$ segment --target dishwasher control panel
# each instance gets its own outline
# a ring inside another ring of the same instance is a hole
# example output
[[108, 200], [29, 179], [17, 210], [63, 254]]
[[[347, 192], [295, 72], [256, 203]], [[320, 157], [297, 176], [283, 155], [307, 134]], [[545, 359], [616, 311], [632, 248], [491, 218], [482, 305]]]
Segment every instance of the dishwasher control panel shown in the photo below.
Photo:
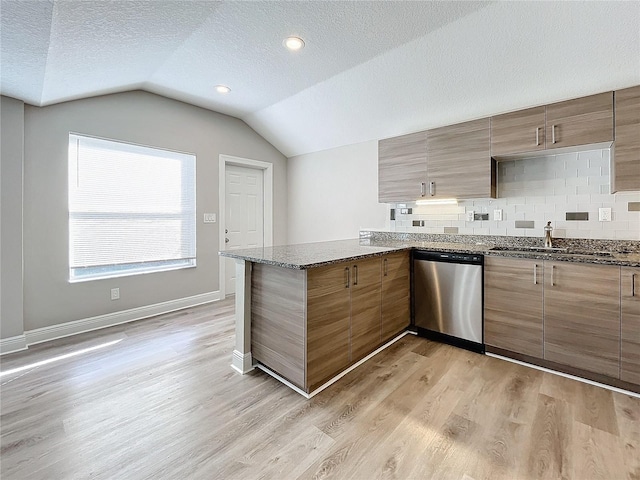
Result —
[[467, 264], [483, 265], [484, 255], [463, 253], [443, 252], [439, 252], [416, 250], [414, 253], [414, 260], [419, 260], [434, 261]]

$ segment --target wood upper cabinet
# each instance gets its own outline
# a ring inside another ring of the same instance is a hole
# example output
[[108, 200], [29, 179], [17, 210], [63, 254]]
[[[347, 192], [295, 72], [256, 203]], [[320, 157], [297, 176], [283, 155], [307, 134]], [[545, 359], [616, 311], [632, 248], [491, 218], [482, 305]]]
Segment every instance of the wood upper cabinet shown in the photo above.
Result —
[[629, 382], [640, 385], [640, 268], [622, 267], [621, 272], [621, 350], [620, 379]]
[[542, 359], [543, 353], [543, 261], [485, 256], [484, 279], [484, 334], [485, 344]]
[[495, 166], [491, 158], [490, 145], [490, 118], [472, 121], [431, 130], [427, 131], [427, 197], [442, 198], [495, 198]]
[[420, 198], [424, 193], [427, 171], [426, 146], [426, 138], [427, 132], [424, 131], [378, 141], [378, 196], [380, 202], [401, 202], [410, 201]]
[[382, 334], [381, 341], [385, 342], [406, 329], [410, 323], [410, 253], [407, 251], [388, 254], [382, 258]]
[[640, 85], [615, 92], [615, 138], [611, 178], [612, 192], [625, 191], [635, 191], [640, 190]]
[[491, 117], [491, 155], [495, 157], [532, 152], [550, 149], [609, 142], [614, 141], [614, 115], [613, 92], [607, 92], [544, 106], [536, 107]]
[[610, 142], [614, 141], [613, 104], [613, 92], [604, 93], [552, 104], [546, 106], [546, 148], [548, 149], [574, 146], [595, 143]]
[[506, 155], [524, 152], [532, 152], [545, 149], [545, 107], [542, 106], [491, 117], [491, 155], [495, 156]]
[[347, 264], [342, 263], [307, 270], [307, 310], [306, 314], [307, 342], [307, 391], [311, 391], [347, 367], [350, 363], [349, 352], [350, 306], [350, 269]]
[[562, 262], [545, 262], [544, 271], [544, 359], [619, 379], [620, 352], [620, 267]]
[[350, 359], [351, 363], [356, 362], [372, 352], [381, 343], [381, 257], [368, 258], [352, 264], [351, 269], [351, 329], [350, 342], [351, 354]]

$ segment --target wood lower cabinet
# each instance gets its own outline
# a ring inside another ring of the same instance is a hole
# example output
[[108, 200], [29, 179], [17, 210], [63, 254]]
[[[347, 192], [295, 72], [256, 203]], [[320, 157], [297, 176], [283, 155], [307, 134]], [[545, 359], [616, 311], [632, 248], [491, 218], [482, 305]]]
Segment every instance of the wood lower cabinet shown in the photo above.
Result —
[[640, 385], [640, 268], [622, 267], [621, 272], [621, 334], [620, 379], [622, 380]]
[[[307, 392], [311, 392], [379, 347], [384, 339], [382, 331], [384, 309], [386, 332], [397, 334], [409, 325], [409, 252], [400, 252], [388, 255], [304, 270], [298, 270], [262, 264], [253, 264], [251, 287], [252, 326], [251, 333], [253, 358]], [[391, 280], [383, 280], [382, 260], [387, 260], [387, 272], [392, 272]]]
[[538, 358], [543, 358], [543, 261], [494, 257], [485, 257], [484, 276], [484, 344]]
[[532, 152], [545, 149], [545, 107], [542, 106], [491, 117], [491, 156], [497, 156], [513, 154], [524, 152]]
[[640, 190], [640, 86], [614, 91], [615, 103], [615, 140], [613, 154], [611, 178], [612, 192], [625, 191], [635, 191]]
[[381, 261], [379, 257], [359, 261], [351, 265], [351, 311], [350, 344], [350, 362], [355, 363], [373, 351], [381, 342]]
[[[350, 267], [344, 264], [338, 264], [306, 270], [306, 333], [307, 337], [306, 352], [306, 388], [310, 391], [348, 366], [350, 362], [349, 347], [351, 294], [350, 289]], [[298, 320], [304, 325], [304, 316]], [[289, 355], [285, 350], [284, 355]]]
[[427, 197], [442, 198], [496, 198], [495, 165], [491, 157], [490, 146], [491, 129], [489, 118], [477, 120], [430, 130], [427, 133], [427, 176], [428, 180]]
[[546, 106], [546, 148], [548, 149], [577, 146], [595, 143], [612, 142], [614, 137], [613, 91], [605, 93], [583, 97]]
[[379, 202], [401, 202], [414, 200], [419, 198], [425, 194], [425, 187], [427, 175], [426, 138], [427, 132], [424, 131], [378, 141], [378, 192]]
[[544, 262], [544, 359], [550, 361], [619, 379], [620, 355], [620, 267], [562, 262]]
[[410, 255], [409, 251], [387, 254], [382, 260], [382, 284], [381, 341], [386, 342], [406, 329], [410, 323]]

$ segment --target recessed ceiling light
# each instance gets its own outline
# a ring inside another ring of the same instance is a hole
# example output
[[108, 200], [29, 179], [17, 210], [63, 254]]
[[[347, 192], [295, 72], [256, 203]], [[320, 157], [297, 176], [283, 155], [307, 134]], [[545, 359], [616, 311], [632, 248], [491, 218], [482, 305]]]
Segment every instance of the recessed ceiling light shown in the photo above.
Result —
[[305, 46], [305, 42], [300, 38], [295, 36], [290, 36], [285, 39], [284, 44], [289, 50], [296, 51], [301, 49]]
[[225, 94], [230, 92], [231, 90], [228, 86], [224, 85], [216, 85], [215, 88], [218, 93]]

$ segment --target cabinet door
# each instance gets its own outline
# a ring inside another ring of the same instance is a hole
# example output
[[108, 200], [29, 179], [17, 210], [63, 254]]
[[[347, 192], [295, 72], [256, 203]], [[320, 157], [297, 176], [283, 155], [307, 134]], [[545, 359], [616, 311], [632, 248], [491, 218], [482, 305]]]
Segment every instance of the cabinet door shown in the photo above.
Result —
[[418, 199], [424, 191], [423, 185], [426, 181], [426, 133], [425, 131], [378, 141], [378, 194], [380, 202], [404, 202]]
[[640, 384], [640, 268], [622, 267], [621, 278], [621, 358], [620, 379], [631, 383]]
[[403, 331], [410, 325], [410, 256], [408, 251], [386, 255], [382, 260], [382, 342], [386, 341]]
[[545, 107], [542, 106], [491, 117], [491, 155], [496, 156], [537, 151], [545, 149]]
[[435, 190], [427, 194], [433, 193], [435, 198], [484, 198], [495, 197], [495, 171], [490, 151], [490, 118], [478, 120], [427, 131], [427, 153], [428, 163], [427, 174], [428, 182], [434, 182]]
[[344, 263], [307, 270], [307, 378], [306, 382], [308, 391], [315, 389], [325, 381], [341, 371], [349, 365], [350, 286], [349, 281], [350, 268]]
[[538, 358], [543, 358], [543, 261], [492, 257], [486, 256], [485, 260], [484, 277], [485, 296], [484, 319], [484, 334], [485, 344]]
[[611, 180], [612, 184], [612, 192], [623, 191], [633, 191], [640, 190], [640, 85], [615, 92], [615, 145], [613, 153], [613, 164]]
[[560, 262], [545, 262], [544, 275], [545, 279], [544, 296], [544, 359], [581, 369], [619, 378], [620, 338], [620, 267]]
[[547, 149], [613, 141], [613, 91], [601, 94], [593, 95], [546, 106], [546, 145]]
[[380, 345], [381, 339], [381, 257], [376, 257], [360, 261], [352, 265], [351, 272], [351, 363], [356, 362], [370, 353]]

